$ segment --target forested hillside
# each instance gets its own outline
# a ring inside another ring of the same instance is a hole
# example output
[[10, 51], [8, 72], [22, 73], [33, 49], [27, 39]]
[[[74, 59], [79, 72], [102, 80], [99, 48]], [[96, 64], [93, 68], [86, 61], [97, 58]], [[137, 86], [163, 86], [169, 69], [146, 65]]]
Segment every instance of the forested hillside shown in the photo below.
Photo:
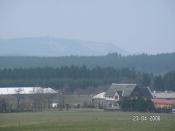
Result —
[[47, 67], [51, 67], [55, 68], [65, 66], [72, 66], [72, 65], [80, 67], [84, 65], [88, 68], [93, 68], [97, 66], [102, 67], [114, 67], [115, 69], [128, 68], [132, 69], [133, 67], [136, 71], [145, 72], [150, 72], [158, 74], [160, 74], [175, 70], [175, 53], [166, 54], [152, 55], [145, 55], [145, 54], [129, 56], [123, 56], [116, 54], [118, 53], [112, 53], [114, 54], [109, 54], [105, 56], [76, 56], [56, 57], [18, 57], [12, 56], [14, 57], [6, 56], [1, 56], [0, 59], [0, 67], [1, 69], [6, 68], [26, 68]]
[[80, 67], [72, 66], [70, 67], [52, 68], [48, 67], [42, 68], [29, 68], [24, 69], [20, 68], [16, 69], [0, 69], [0, 87], [11, 86], [34, 86], [51, 87], [55, 89], [64, 89], [69, 92], [77, 92], [77, 90], [82, 90], [86, 93], [90, 92], [91, 93], [98, 89], [99, 86], [100, 90], [101, 90], [105, 89], [103, 87], [107, 86], [107, 89], [111, 84], [112, 83], [135, 83], [140, 86], [144, 87], [149, 86], [153, 90], [174, 90], [175, 92], [175, 72], [170, 72], [163, 75], [154, 75], [151, 73], [143, 73], [137, 72], [133, 69], [124, 68], [120, 69], [116, 69], [112, 67], [100, 68], [102, 67], [97, 67], [90, 69], [89, 69], [85, 66]]

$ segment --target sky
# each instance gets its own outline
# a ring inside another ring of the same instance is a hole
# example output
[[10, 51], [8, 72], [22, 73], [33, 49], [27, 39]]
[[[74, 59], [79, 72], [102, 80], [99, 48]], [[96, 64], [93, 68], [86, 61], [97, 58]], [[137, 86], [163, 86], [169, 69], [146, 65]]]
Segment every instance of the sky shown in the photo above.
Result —
[[175, 52], [175, 0], [0, 0], [0, 38], [11, 38], [34, 37], [39, 37], [44, 36], [64, 38], [76, 39], [92, 41], [112, 43], [125, 50], [132, 52], [154, 54], [160, 53]]

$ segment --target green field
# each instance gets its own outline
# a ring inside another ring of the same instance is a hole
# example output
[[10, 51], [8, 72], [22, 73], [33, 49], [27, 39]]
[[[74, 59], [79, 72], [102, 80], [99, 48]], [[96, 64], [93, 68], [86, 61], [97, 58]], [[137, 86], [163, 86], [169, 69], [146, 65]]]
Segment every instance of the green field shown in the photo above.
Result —
[[[0, 131], [175, 131], [175, 114], [153, 114], [145, 113], [123, 112], [113, 112], [86, 110], [75, 110], [73, 111], [60, 111], [46, 112], [42, 112], [14, 113], [1, 113], [0, 116]], [[133, 121], [133, 116], [137, 116], [139, 117], [144, 116], [148, 118], [151, 116], [160, 116], [160, 121], [150, 121], [150, 119], [144, 120]]]

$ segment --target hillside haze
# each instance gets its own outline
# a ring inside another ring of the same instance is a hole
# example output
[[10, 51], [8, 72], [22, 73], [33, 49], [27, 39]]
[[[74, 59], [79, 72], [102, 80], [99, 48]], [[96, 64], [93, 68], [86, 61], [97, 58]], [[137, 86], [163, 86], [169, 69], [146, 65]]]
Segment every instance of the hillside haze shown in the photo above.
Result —
[[37, 38], [25, 38], [5, 39], [0, 39], [0, 47], [1, 51], [0, 52], [0, 56], [48, 56], [69, 56], [73, 55], [84, 56], [94, 56], [105, 55], [109, 53], [117, 52], [123, 55], [127, 55], [130, 54], [126, 51], [117, 47], [115, 44], [109, 43], [98, 42], [88, 41], [78, 40], [59, 38], [39, 37], [35, 37]]
[[[128, 55], [128, 52], [119, 48], [115, 44], [109, 43], [97, 42], [78, 40], [60, 38], [38, 37], [33, 38], [26, 38], [4, 39], [0, 39], [0, 69], [5, 68], [24, 68], [49, 67], [53, 67], [55, 68], [63, 66], [70, 66], [74, 65], [77, 66], [81, 66], [85, 65], [89, 68], [93, 68], [98, 66], [103, 67], [112, 67], [120, 69], [123, 68], [128, 68], [132, 69], [133, 68], [137, 70], [142, 72], [163, 73], [170, 71], [175, 71], [175, 53], [164, 54], [154, 55], [146, 55], [142, 54], [138, 55]], [[117, 55], [121, 53], [123, 55]]]

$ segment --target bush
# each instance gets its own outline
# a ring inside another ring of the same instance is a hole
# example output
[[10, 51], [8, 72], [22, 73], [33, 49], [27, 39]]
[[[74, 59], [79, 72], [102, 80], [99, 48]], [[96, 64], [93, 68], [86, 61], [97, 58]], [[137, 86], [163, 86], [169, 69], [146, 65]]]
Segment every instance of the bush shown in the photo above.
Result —
[[153, 104], [151, 100], [145, 99], [141, 97], [137, 98], [123, 98], [120, 102], [120, 106], [123, 111], [133, 111], [148, 112], [153, 112], [155, 109]]

